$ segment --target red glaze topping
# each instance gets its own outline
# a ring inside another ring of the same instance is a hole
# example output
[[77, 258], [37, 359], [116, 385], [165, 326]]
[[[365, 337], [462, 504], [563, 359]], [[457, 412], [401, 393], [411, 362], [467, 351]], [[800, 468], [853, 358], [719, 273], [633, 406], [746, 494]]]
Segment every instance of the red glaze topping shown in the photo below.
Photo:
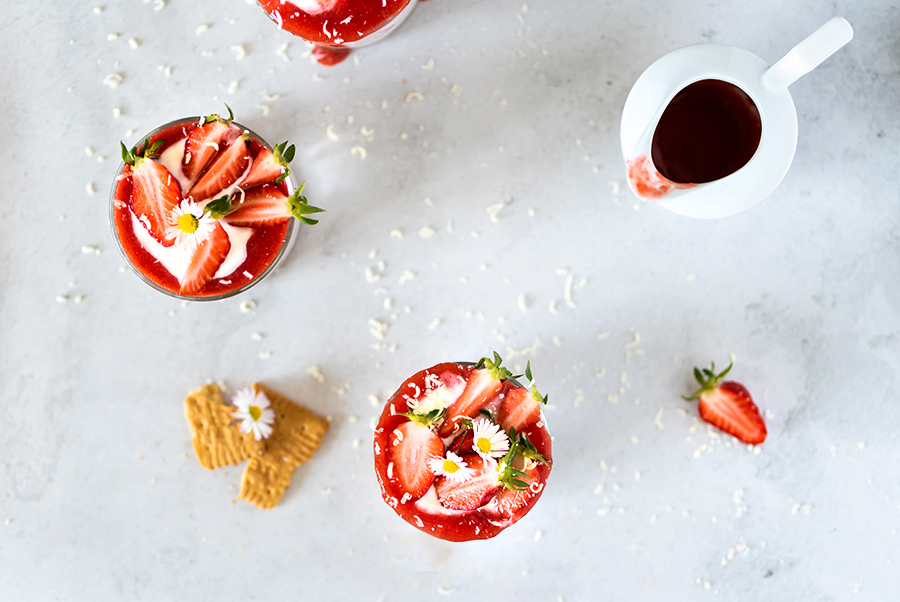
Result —
[[395, 17], [409, 4], [411, 0], [320, 0], [321, 10], [317, 12], [307, 12], [289, 1], [277, 0], [259, 0], [260, 4], [272, 20], [281, 28], [308, 41], [325, 46], [337, 46], [358, 41], [380, 29]]

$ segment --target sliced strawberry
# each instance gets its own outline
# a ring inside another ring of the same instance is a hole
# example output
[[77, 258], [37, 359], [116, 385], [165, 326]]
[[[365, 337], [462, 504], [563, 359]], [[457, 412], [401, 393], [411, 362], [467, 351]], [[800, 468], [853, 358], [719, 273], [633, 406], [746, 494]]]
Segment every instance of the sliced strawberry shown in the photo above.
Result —
[[237, 206], [233, 206], [231, 199], [224, 199], [220, 206], [219, 202], [209, 207], [216, 207], [212, 212], [214, 217], [224, 216], [232, 225], [256, 227], [281, 223], [294, 216], [303, 223], [309, 225], [315, 225], [319, 221], [306, 216], [324, 212], [323, 209], [310, 205], [307, 199], [302, 194], [303, 186], [297, 189], [289, 196], [285, 196], [278, 187], [271, 185], [265, 185], [249, 190], [239, 202]]
[[273, 153], [268, 148], [262, 148], [253, 161], [247, 176], [243, 181], [241, 185], [245, 189], [264, 184], [274, 184], [277, 179], [285, 172], [285, 167], [277, 162]]
[[215, 197], [225, 189], [231, 186], [244, 174], [250, 162], [250, 158], [247, 145], [243, 137], [239, 137], [225, 149], [221, 151], [200, 179], [192, 186], [187, 195], [192, 197], [194, 201], [199, 202]]
[[497, 421], [507, 432], [511, 426], [519, 433], [529, 426], [539, 421], [541, 404], [535, 400], [530, 390], [522, 387], [512, 387], [506, 392], [496, 416]]
[[487, 462], [477, 454], [467, 454], [461, 457], [466, 462], [466, 467], [474, 470], [475, 474], [470, 478], [464, 481], [455, 480], [451, 477], [438, 477], [435, 481], [435, 490], [440, 503], [446, 508], [457, 510], [468, 511], [474, 510], [486, 504], [501, 487], [498, 477], [496, 465]]
[[435, 477], [428, 465], [428, 460], [434, 456], [444, 456], [444, 444], [433, 430], [409, 420], [396, 427], [389, 438], [390, 444], [387, 451], [389, 462], [388, 474], [393, 473], [402, 491], [416, 499], [420, 498], [430, 487]]
[[473, 370], [469, 378], [466, 388], [458, 399], [447, 408], [445, 419], [439, 432], [442, 437], [447, 437], [452, 433], [460, 420], [477, 416], [479, 410], [496, 397], [503, 386], [503, 381], [495, 377], [489, 369], [481, 368]]
[[759, 444], [764, 442], [767, 436], [767, 431], [764, 421], [746, 388], [742, 384], [732, 381], [722, 381], [731, 368], [732, 364], [717, 376], [714, 364], [711, 369], [695, 369], [695, 377], [702, 386], [687, 400], [699, 399], [699, 411], [702, 419], [748, 444]]
[[223, 144], [223, 140], [230, 126], [217, 118], [209, 122], [201, 124], [192, 130], [186, 140], [182, 170], [185, 176], [192, 182], [196, 180], [217, 154]]
[[230, 250], [231, 244], [227, 234], [220, 223], [216, 222], [215, 227], [207, 239], [200, 243], [192, 256], [185, 275], [181, 283], [179, 293], [183, 295], [194, 295], [200, 292], [213, 277], [227, 256]]
[[132, 210], [154, 238], [164, 246], [173, 246], [174, 240], [167, 239], [166, 234], [170, 212], [181, 203], [182, 197], [180, 186], [178, 182], [164, 166], [149, 158], [136, 157], [131, 172], [133, 187], [131, 202]]
[[228, 223], [236, 226], [249, 227], [267, 226], [285, 222], [292, 217], [289, 209], [288, 198], [279, 188], [273, 185], [265, 185], [247, 190], [242, 202], [236, 210], [225, 218]]
[[746, 443], [751, 444], [759, 444], [765, 441], [767, 434], [767, 429], [757, 407], [745, 387], [735, 381], [727, 381], [721, 383], [715, 390], [700, 397], [699, 404], [699, 410], [701, 418]]
[[[519, 490], [507, 488], [503, 488], [496, 496], [497, 508], [497, 512], [506, 519], [513, 518], [519, 510], [525, 506], [540, 490], [538, 468], [535, 463], [531, 468], [524, 470], [527, 476], [520, 476], [519, 479], [527, 483], [529, 487]], [[518, 461], [522, 457], [517, 457]]]

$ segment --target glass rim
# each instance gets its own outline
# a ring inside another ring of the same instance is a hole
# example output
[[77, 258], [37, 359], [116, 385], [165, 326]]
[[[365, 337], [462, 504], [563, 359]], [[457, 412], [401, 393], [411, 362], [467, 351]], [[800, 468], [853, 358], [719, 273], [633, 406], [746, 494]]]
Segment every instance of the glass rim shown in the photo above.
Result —
[[[292, 247], [297, 234], [297, 226], [295, 218], [290, 219], [285, 237], [278, 252], [268, 266], [259, 274], [244, 285], [234, 290], [216, 295], [206, 296], [197, 296], [183, 295], [159, 285], [146, 276], [132, 261], [125, 251], [116, 227], [115, 216], [116, 192], [120, 178], [125, 165], [121, 160], [111, 186], [109, 205], [108, 222], [115, 242], [121, 256], [130, 270], [153, 289], [170, 297], [184, 301], [196, 302], [217, 301], [233, 297], [245, 292], [260, 282], [270, 274], [284, 258]], [[139, 138], [138, 146], [144, 141], [169, 128], [181, 124], [193, 122], [200, 122], [205, 116], [194, 116], [172, 120], [154, 129], [150, 132]], [[249, 134], [258, 142], [270, 151], [274, 151], [273, 147], [253, 130], [233, 120], [232, 124]], [[294, 193], [295, 188], [292, 176], [288, 175], [286, 179], [288, 194]]]

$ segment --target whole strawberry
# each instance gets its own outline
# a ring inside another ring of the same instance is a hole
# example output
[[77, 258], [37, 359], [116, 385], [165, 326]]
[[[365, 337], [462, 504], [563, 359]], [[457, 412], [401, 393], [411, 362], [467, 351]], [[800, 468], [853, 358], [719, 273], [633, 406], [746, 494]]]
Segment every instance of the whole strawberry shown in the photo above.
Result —
[[699, 398], [699, 411], [702, 419], [748, 444], [759, 444], [765, 441], [767, 434], [765, 423], [749, 393], [743, 385], [734, 381], [722, 381], [732, 368], [733, 363], [720, 373], [715, 374], [715, 365], [713, 362], [710, 369], [694, 368], [694, 375], [701, 387], [689, 397], [682, 397], [690, 402]]

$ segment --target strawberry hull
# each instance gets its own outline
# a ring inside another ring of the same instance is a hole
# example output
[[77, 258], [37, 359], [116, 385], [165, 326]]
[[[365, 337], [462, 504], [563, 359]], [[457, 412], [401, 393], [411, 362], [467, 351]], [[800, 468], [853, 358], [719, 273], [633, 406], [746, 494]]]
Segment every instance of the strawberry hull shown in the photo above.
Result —
[[[492, 538], [527, 514], [543, 493], [552, 465], [551, 439], [542, 418], [525, 425], [523, 431], [548, 464], [535, 463], [527, 469], [529, 488], [526, 492], [517, 492], [502, 486], [488, 495], [483, 504], [473, 510], [455, 510], [442, 505], [434, 485], [425, 493], [417, 497], [404, 490], [399, 480], [388, 449], [392, 444], [392, 433], [402, 424], [409, 422], [409, 418], [400, 414], [410, 412], [416, 402], [428, 396], [429, 392], [460, 379], [468, 380], [472, 375], [473, 366], [456, 363], [442, 363], [417, 373], [405, 381], [386, 403], [375, 432], [374, 443], [374, 466], [384, 500], [399, 516], [418, 529], [435, 537], [449, 541], [466, 541]], [[447, 451], [465, 447], [463, 454], [470, 454], [470, 444], [460, 445], [466, 437], [465, 432], [455, 432], [443, 438]], [[499, 396], [501, 401], [508, 391], [521, 387], [509, 381], [504, 381]], [[431, 426], [438, 432], [441, 426], [440, 421]], [[501, 421], [500, 426], [505, 432], [507, 428]]]
[[[153, 288], [168, 295], [187, 300], [217, 300], [239, 294], [267, 276], [288, 252], [296, 231], [294, 220], [250, 228], [231, 228], [229, 232], [239, 234], [240, 245], [235, 255], [223, 269], [227, 274], [219, 274], [200, 287], [185, 286], [161, 257], [164, 251], [147, 239], [148, 231], [135, 214], [133, 206], [134, 186], [131, 168], [125, 164], [118, 174], [113, 186], [110, 213], [110, 224], [123, 257], [135, 273]], [[147, 136], [151, 144], [160, 140], [165, 140], [157, 153], [165, 157], [167, 151], [176, 152], [175, 145], [183, 145], [193, 131], [198, 128], [199, 118], [187, 118], [164, 126]], [[194, 199], [186, 193], [191, 179], [199, 180], [226, 152], [224, 139], [220, 148], [201, 171], [190, 176], [180, 170], [180, 189], [183, 196], [195, 201], [204, 201], [207, 199]], [[233, 124], [237, 141], [241, 130], [247, 132], [251, 138], [246, 144], [246, 152], [251, 161], [263, 150], [269, 148], [260, 137], [238, 124]], [[288, 177], [276, 186], [286, 195], [291, 193], [294, 187]], [[161, 245], [171, 249], [171, 242], [163, 241]], [[184, 290], [196, 291], [185, 295]], [[183, 158], [179, 168], [184, 169]]]

